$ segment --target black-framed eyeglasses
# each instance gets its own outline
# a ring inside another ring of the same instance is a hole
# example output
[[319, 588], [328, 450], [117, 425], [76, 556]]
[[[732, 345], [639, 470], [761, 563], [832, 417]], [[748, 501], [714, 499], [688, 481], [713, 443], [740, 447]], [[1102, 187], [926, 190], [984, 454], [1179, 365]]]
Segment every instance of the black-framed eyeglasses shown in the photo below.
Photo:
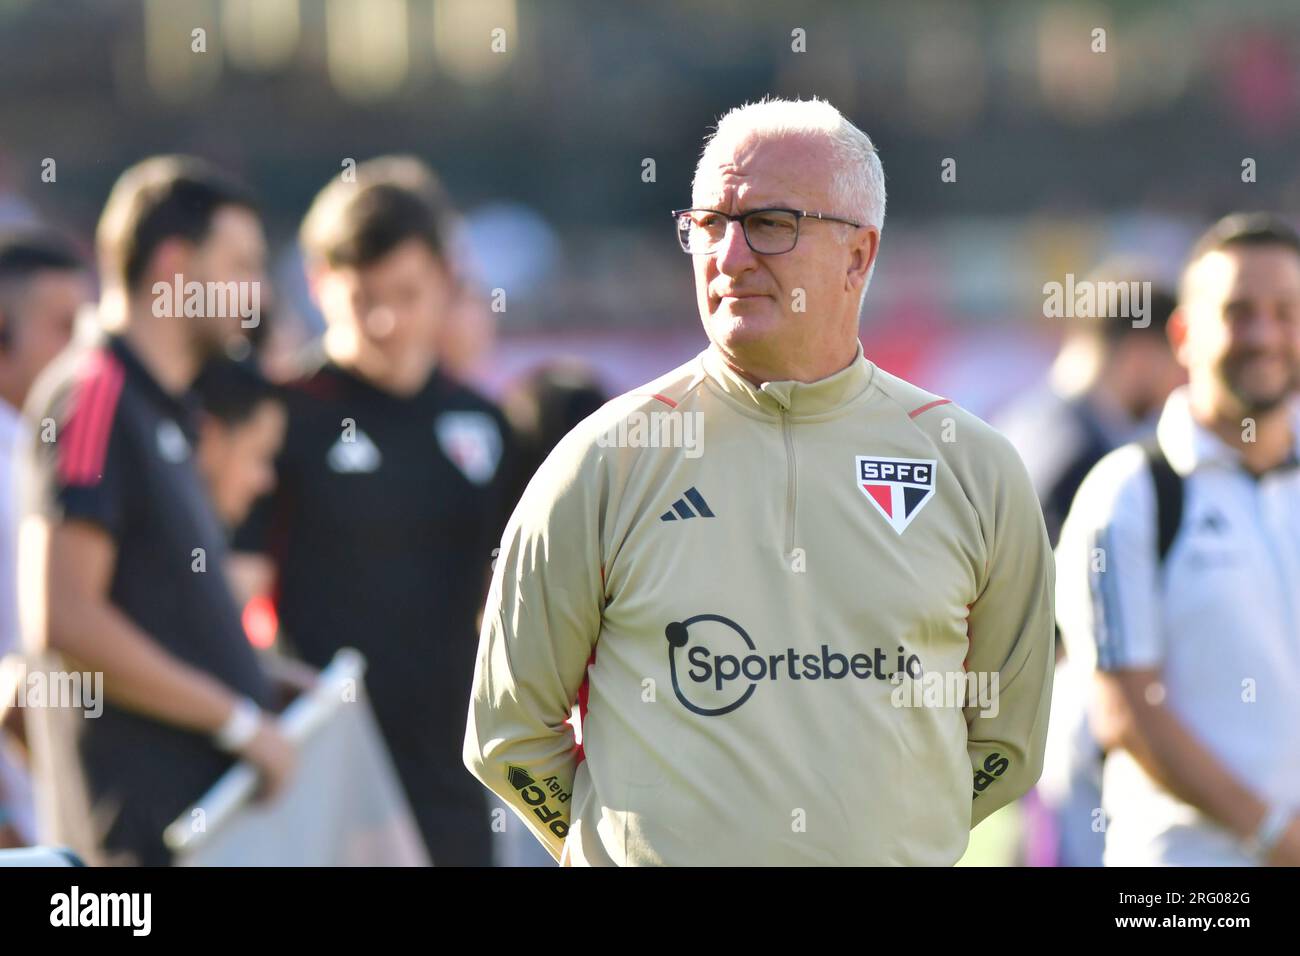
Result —
[[747, 243], [753, 252], [763, 255], [777, 255], [787, 253], [795, 248], [798, 240], [801, 220], [807, 218], [845, 224], [859, 229], [862, 224], [847, 219], [809, 211], [784, 208], [759, 208], [735, 215], [710, 209], [689, 208], [673, 211], [679, 242], [684, 252], [691, 255], [712, 254], [723, 239], [731, 221], [739, 221]]

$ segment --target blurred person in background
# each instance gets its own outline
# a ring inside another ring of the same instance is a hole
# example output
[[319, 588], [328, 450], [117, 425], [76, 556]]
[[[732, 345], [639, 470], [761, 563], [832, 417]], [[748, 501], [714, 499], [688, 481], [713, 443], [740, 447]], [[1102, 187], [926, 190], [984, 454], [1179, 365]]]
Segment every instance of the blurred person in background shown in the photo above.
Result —
[[1216, 223], [1193, 248], [1180, 283], [1178, 307], [1168, 324], [1170, 342], [1189, 379], [1165, 403], [1153, 441], [1125, 446], [1103, 458], [1083, 482], [1063, 528], [1057, 552], [1059, 625], [1069, 656], [1094, 675], [1090, 698], [1092, 730], [1105, 752], [1102, 798], [1105, 865], [1300, 865], [1300, 601], [1300, 422], [1295, 403], [1300, 384], [1300, 238], [1289, 225], [1267, 214], [1235, 214]]
[[[195, 462], [208, 490], [216, 515], [231, 534], [244, 523], [255, 503], [274, 489], [276, 479], [275, 460], [282, 447], [287, 424], [287, 411], [280, 390], [265, 378], [252, 361], [237, 361], [221, 356], [208, 361], [193, 386], [199, 408]], [[257, 632], [262, 620], [245, 612], [244, 626], [255, 646], [268, 651], [259, 657], [263, 666], [279, 685], [278, 707], [287, 705], [296, 694], [315, 686], [318, 670], [291, 657], [271, 651], [275, 636], [273, 625], [265, 628], [269, 633]], [[262, 584], [260, 577], [248, 579], [249, 565], [232, 557], [226, 564], [232, 590], [239, 604], [244, 607]]]
[[287, 424], [287, 412], [278, 389], [249, 365], [219, 357], [207, 364], [195, 383], [194, 390], [201, 408], [196, 464], [208, 487], [217, 515], [228, 528], [235, 529], [244, 522], [255, 502], [275, 488], [275, 460], [282, 446]]
[[[1174, 308], [1174, 291], [1153, 282], [1146, 306], [1148, 322], [1108, 314], [1059, 320], [1071, 323], [1045, 384], [1001, 411], [992, 423], [1015, 445], [1027, 467], [1042, 505], [1049, 538], [1054, 546], [1078, 486], [1094, 465], [1108, 452], [1131, 440], [1140, 429], [1154, 426], [1154, 419], [1171, 390], [1184, 380], [1166, 337], [1167, 321]], [[1094, 285], [1150, 281], [1150, 271], [1134, 263], [1116, 261], [1097, 268], [1086, 279]], [[1108, 301], [1101, 296], [1098, 311], [1103, 314]]]
[[445, 374], [467, 383], [474, 382], [492, 356], [496, 344], [497, 326], [496, 317], [481, 289], [469, 280], [458, 278], [457, 293], [453, 304], [445, 315], [445, 324], [439, 331], [437, 342], [439, 365]]
[[481, 790], [464, 772], [460, 757], [464, 705], [473, 673], [476, 628], [495, 542], [503, 525], [508, 428], [500, 411], [444, 371], [437, 348], [444, 318], [457, 303], [461, 284], [449, 253], [455, 213], [434, 172], [413, 158], [385, 157], [358, 165], [354, 183], [335, 178], [315, 199], [300, 230], [311, 290], [328, 326], [318, 352], [286, 391], [289, 420], [276, 493], [258, 509], [237, 540], [243, 549], [268, 556], [265, 577], [286, 639], [306, 661], [320, 668], [345, 645], [359, 649], [368, 661], [367, 684], [376, 715], [434, 865], [490, 865], [490, 815]]
[[[1109, 315], [1110, 299], [1099, 293], [1097, 314], [1068, 319], [1070, 326], [1045, 385], [1013, 403], [992, 422], [1015, 445], [1027, 467], [1042, 506], [1050, 541], [1055, 547], [1061, 526], [1081, 481], [1104, 455], [1149, 429], [1170, 391], [1183, 381], [1183, 370], [1174, 357], [1165, 329], [1175, 304], [1173, 291], [1156, 282], [1145, 288], [1153, 270], [1136, 261], [1112, 260], [1086, 276], [1097, 290], [1122, 285], [1127, 290], [1149, 288], [1141, 319], [1133, 316], [1137, 304], [1126, 295], [1113, 304], [1129, 304], [1123, 315]], [[1040, 799], [1051, 819], [1047, 827], [1035, 827], [1032, 812], [1026, 847], [1030, 861], [1071, 866], [1101, 866], [1103, 835], [1094, 825], [1093, 809], [1101, 806], [1102, 752], [1088, 729], [1086, 694], [1091, 674], [1081, 674], [1063, 656], [1058, 661], [1043, 776], [1029, 799]]]
[[507, 497], [511, 507], [517, 502], [537, 469], [562, 438], [585, 418], [599, 409], [609, 398], [594, 372], [578, 359], [567, 359], [549, 362], [532, 371], [511, 386], [504, 395], [502, 405], [515, 437], [517, 450]]
[[[90, 298], [91, 286], [86, 265], [70, 242], [50, 230], [27, 227], [0, 232], [0, 660], [20, 650], [16, 557], [20, 503], [17, 485], [17, 457], [27, 436], [20, 411], [37, 376], [71, 340], [77, 312]], [[0, 848], [24, 845], [36, 840], [34, 808], [28, 771], [5, 734], [6, 715], [15, 723], [21, 716], [13, 701], [0, 697]]]
[[[224, 573], [226, 541], [194, 462], [195, 422], [189, 389], [204, 362], [239, 337], [242, 314], [194, 314], [170, 292], [178, 284], [232, 283], [249, 294], [262, 279], [264, 243], [260, 221], [245, 191], [206, 163], [186, 157], [154, 157], [126, 170], [112, 190], [97, 229], [102, 333], [64, 353], [36, 383], [26, 410], [34, 438], [27, 443], [30, 501], [20, 543], [25, 574], [19, 595], [31, 652], [55, 651], [63, 668], [104, 675], [102, 713], [78, 713], [70, 735], [51, 734], [46, 767], [74, 765], [83, 779], [98, 846], [73, 846], [90, 859], [153, 865], [171, 862], [161, 837], [167, 825], [210, 787], [238, 756], [261, 771], [264, 793], [273, 794], [287, 782], [295, 761], [294, 749], [267, 716], [274, 689], [246, 638]], [[59, 790], [71, 784], [62, 774], [38, 780], [52, 802], [51, 819], [70, 828], [79, 797]], [[65, 710], [45, 707], [45, 717]]]

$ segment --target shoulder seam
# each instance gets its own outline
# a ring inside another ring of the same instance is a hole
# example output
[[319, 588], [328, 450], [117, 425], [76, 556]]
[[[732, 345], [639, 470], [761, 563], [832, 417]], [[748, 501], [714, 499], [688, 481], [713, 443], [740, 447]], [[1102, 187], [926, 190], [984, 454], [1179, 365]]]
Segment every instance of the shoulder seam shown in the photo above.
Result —
[[[886, 373], [877, 366], [873, 378], [872, 387], [907, 415], [910, 420], [914, 420], [920, 415], [932, 408], [945, 404], [956, 404], [950, 399], [937, 396], [933, 399], [913, 409], [908, 409], [889, 386], [889, 379], [895, 380], [923, 394], [935, 395], [933, 393], [909, 382]], [[884, 373], [888, 378], [883, 380], [879, 373]]]
[[[622, 393], [614, 399], [623, 398], [650, 398], [658, 401], [674, 409], [683, 401], [701, 386], [707, 377], [701, 369], [697, 367], [692, 369], [691, 376], [686, 382], [685, 386], [678, 398], [674, 399], [665, 394], [663, 389], [656, 391], [642, 390], [645, 386], [634, 390]], [[653, 385], [663, 380], [662, 376], [658, 379], [653, 380], [645, 385]], [[698, 358], [692, 362], [698, 362]]]

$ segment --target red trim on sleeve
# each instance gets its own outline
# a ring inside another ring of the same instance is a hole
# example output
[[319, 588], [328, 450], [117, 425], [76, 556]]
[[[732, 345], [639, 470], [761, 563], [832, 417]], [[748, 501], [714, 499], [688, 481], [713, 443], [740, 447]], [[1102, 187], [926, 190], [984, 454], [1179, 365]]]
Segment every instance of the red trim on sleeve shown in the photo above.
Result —
[[81, 474], [77, 463], [84, 460], [86, 456], [84, 449], [88, 440], [89, 430], [85, 421], [98, 401], [98, 396], [104, 385], [104, 377], [93, 373], [101, 365], [97, 357], [92, 359], [76, 387], [76, 393], [63, 430], [62, 441], [58, 446], [58, 472], [60, 480], [66, 484], [75, 482], [75, 476]]
[[941, 398], [928, 403], [916, 409], [909, 413], [909, 418], [914, 418], [928, 410], [937, 406], [951, 403], [951, 399]]
[[676, 408], [678, 404], [677, 402], [659, 393], [628, 393], [634, 396], [639, 395], [647, 395], [667, 405], [671, 408]]
[[[587, 663], [583, 681], [579, 688], [577, 697], [578, 711], [576, 729], [581, 740], [584, 730], [584, 723], [588, 708], [590, 675], [590, 668], [594, 665], [596, 658], [596, 649], [594, 646]], [[582, 743], [578, 743], [575, 748], [576, 762], [581, 763], [585, 758], [585, 751]], [[600, 571], [603, 595], [605, 581], [605, 567], [601, 564]]]
[[103, 477], [113, 422], [124, 379], [124, 368], [115, 357], [104, 350], [91, 358], [76, 388], [76, 393], [59, 448], [58, 474], [63, 484], [84, 486], [97, 484]]
[[969, 658], [972, 647], [972, 636], [970, 630], [970, 612], [973, 604], [968, 604], [966, 607], [967, 612], [965, 624], [966, 624], [966, 633], [968, 644], [968, 648], [967, 653], [963, 661], [963, 670], [968, 671]]
[[[596, 658], [596, 650], [594, 647], [587, 663], [587, 671], [578, 692], [577, 702], [579, 711], [578, 716], [578, 726], [580, 734], [582, 733], [586, 715], [588, 710], [590, 675], [590, 668], [594, 665]], [[585, 758], [584, 744], [580, 743], [576, 745], [576, 762], [581, 763]]]

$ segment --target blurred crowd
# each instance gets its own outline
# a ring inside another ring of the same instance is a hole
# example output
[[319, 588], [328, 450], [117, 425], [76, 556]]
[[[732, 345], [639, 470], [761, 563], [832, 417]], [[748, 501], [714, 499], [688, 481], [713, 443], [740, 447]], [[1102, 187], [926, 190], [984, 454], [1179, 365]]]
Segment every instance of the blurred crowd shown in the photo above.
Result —
[[[304, 221], [301, 236], [312, 294], [326, 319], [325, 335], [297, 350], [280, 348], [265, 301], [265, 243], [255, 204], [244, 188], [207, 163], [184, 157], [154, 157], [122, 174], [96, 230], [94, 268], [57, 232], [31, 226], [7, 232], [0, 247], [0, 324], [3, 329], [5, 651], [27, 662], [7, 671], [1, 833], [7, 846], [54, 839], [98, 862], [167, 863], [162, 831], [240, 756], [260, 770], [265, 798], [274, 798], [294, 772], [294, 749], [271, 718], [344, 646], [356, 646], [368, 660], [367, 686], [386, 744], [430, 854], [438, 863], [483, 865], [493, 861], [484, 796], [460, 764], [464, 714], [482, 600], [496, 541], [522, 486], [559, 437], [604, 401], [602, 387], [580, 362], [541, 363], [505, 392], [501, 409], [461, 382], [478, 304], [452, 252], [458, 218], [433, 171], [409, 156], [373, 159], [323, 189]], [[53, 673], [102, 674], [107, 697], [93, 714], [47, 719], [60, 709], [20, 706], [41, 662]]]

